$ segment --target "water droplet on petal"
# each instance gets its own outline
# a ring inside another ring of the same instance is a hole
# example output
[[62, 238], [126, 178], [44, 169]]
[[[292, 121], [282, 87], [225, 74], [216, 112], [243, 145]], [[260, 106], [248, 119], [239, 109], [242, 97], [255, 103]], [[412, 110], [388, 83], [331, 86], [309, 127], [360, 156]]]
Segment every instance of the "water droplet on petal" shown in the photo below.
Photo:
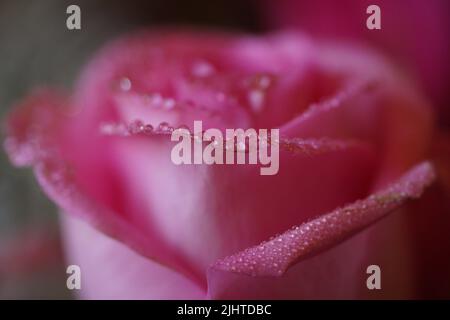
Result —
[[125, 77], [124, 77], [120, 79], [119, 85], [121, 90], [124, 91], [130, 91], [132, 86], [131, 80], [129, 78]]
[[166, 122], [161, 122], [158, 127], [158, 131], [161, 132], [169, 132], [173, 131], [173, 128], [169, 126], [170, 125]]
[[153, 129], [154, 129], [152, 125], [148, 124], [144, 126], [143, 131], [145, 134], [149, 134], [153, 133]]
[[137, 134], [143, 131], [144, 127], [144, 126], [143, 122], [139, 120], [134, 120], [129, 126], [129, 132], [132, 134]]
[[190, 131], [190, 128], [186, 125], [182, 125], [178, 126], [178, 129], [185, 129], [189, 131]]
[[192, 74], [197, 77], [207, 77], [213, 74], [215, 71], [214, 67], [209, 63], [209, 62], [203, 60], [196, 62], [192, 67]]
[[264, 102], [265, 96], [264, 92], [260, 90], [251, 90], [248, 94], [248, 99], [251, 107], [253, 111], [258, 113], [259, 112], [262, 110]]
[[163, 104], [164, 108], [169, 109], [171, 109], [175, 107], [175, 103], [176, 104], [174, 99], [170, 98], [166, 99], [165, 99]]

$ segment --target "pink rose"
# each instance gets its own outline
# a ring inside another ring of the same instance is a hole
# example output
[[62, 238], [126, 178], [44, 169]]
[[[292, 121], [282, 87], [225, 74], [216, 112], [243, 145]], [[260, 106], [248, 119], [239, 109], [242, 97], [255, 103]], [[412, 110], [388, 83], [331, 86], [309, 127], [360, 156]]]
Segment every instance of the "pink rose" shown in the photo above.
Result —
[[[68, 98], [49, 89], [41, 89], [22, 102], [8, 118], [6, 149], [15, 165], [32, 166], [42, 188], [65, 213], [62, 220], [68, 264], [78, 264], [82, 269], [82, 298], [204, 299], [237, 298], [412, 298], [443, 290], [448, 272], [431, 274], [422, 267], [423, 256], [416, 254], [431, 240], [445, 234], [445, 216], [438, 210], [431, 214], [426, 227], [434, 233], [420, 234], [420, 201], [409, 201], [421, 197], [435, 179], [433, 165], [427, 161], [433, 130], [432, 110], [414, 87], [393, 70], [384, 59], [360, 48], [317, 43], [303, 35], [287, 33], [258, 37], [208, 33], [140, 32], [117, 41], [103, 49], [84, 70], [72, 97]], [[280, 165], [278, 175], [260, 176], [258, 165], [174, 165], [171, 161], [170, 127], [191, 126], [194, 120], [203, 120], [203, 128], [280, 128]], [[382, 290], [368, 290], [366, 268], [374, 263], [382, 269]], [[425, 280], [432, 288], [427, 291], [421, 290]]]

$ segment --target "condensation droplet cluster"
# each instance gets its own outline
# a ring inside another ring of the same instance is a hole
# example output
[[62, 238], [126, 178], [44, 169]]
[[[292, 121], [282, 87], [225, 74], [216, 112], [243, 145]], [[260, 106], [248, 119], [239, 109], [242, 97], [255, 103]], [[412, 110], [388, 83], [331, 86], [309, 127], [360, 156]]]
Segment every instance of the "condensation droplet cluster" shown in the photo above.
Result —
[[347, 140], [345, 141], [327, 138], [312, 139], [312, 138], [307, 139], [295, 138], [290, 139], [285, 139], [281, 140], [280, 144], [280, 148], [292, 152], [297, 153], [308, 156], [320, 155], [320, 154], [342, 150], [344, 150], [357, 145], [357, 143], [352, 141]]
[[174, 127], [170, 126], [167, 122], [162, 122], [155, 128], [150, 124], [146, 124], [140, 120], [136, 120], [128, 124], [109, 122], [100, 124], [100, 133], [104, 135], [121, 136], [128, 137], [126, 136], [141, 135], [171, 134], [174, 130]]
[[434, 174], [430, 165], [426, 163], [415, 168], [409, 172], [396, 183], [379, 192], [374, 194], [363, 200], [359, 200], [354, 203], [295, 227], [259, 245], [245, 250], [237, 254], [225, 258], [212, 265], [215, 269], [240, 273], [252, 276], [280, 276], [294, 263], [303, 257], [319, 252], [339, 242], [390, 212], [401, 205], [406, 199], [419, 197], [423, 190], [434, 180]]
[[345, 88], [340, 91], [335, 95], [330, 98], [325, 100], [321, 102], [311, 104], [307, 109], [307, 110], [302, 113], [301, 118], [304, 120], [316, 114], [320, 111], [324, 111], [334, 109], [342, 106], [348, 101], [356, 96], [364, 93], [370, 90], [373, 90], [376, 83], [372, 81], [363, 81], [359, 82], [350, 84]]
[[[210, 139], [214, 147], [222, 146], [225, 151], [242, 152], [244, 153], [255, 152], [260, 148], [265, 148], [269, 145], [278, 145], [280, 149], [308, 156], [312, 156], [335, 151], [344, 150], [353, 146], [352, 141], [343, 141], [325, 138], [315, 139], [273, 139], [270, 134], [261, 136], [255, 133], [255, 136], [248, 134], [245, 139], [231, 138], [218, 139], [214, 136]], [[99, 130], [102, 135], [115, 136], [122, 136], [145, 135], [170, 134], [177, 129], [184, 129], [190, 132], [189, 134], [192, 139], [199, 141], [205, 136], [205, 130], [199, 135], [194, 134], [187, 125], [182, 125], [175, 127], [166, 122], [162, 122], [154, 128], [151, 124], [146, 124], [140, 120], [136, 120], [128, 124], [110, 122], [102, 123]], [[249, 142], [251, 141], [258, 141], [257, 145]]]
[[[133, 84], [129, 77], [123, 77], [116, 81], [119, 83], [115, 87], [120, 89], [114, 96], [118, 104], [124, 107], [136, 105], [144, 106], [158, 110], [169, 111], [185, 110], [188, 112], [194, 111], [198, 112], [199, 111], [203, 112], [210, 117], [216, 117], [223, 116], [223, 113], [219, 110], [215, 108], [209, 108], [205, 106], [194, 103], [192, 100], [180, 101], [172, 97], [166, 97], [159, 92], [138, 92], [133, 89]], [[224, 102], [228, 97], [222, 91], [217, 94], [217, 100]]]

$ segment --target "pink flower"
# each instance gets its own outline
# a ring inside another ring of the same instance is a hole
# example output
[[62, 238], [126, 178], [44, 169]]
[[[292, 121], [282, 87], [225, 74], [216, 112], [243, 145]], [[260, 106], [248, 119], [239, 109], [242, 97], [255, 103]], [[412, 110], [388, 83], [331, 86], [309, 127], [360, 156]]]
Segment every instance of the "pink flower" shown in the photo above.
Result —
[[[41, 186], [62, 210], [67, 262], [82, 267], [82, 298], [185, 298], [407, 298], [424, 296], [448, 287], [436, 285], [449, 273], [436, 273], [434, 278], [422, 266], [423, 257], [418, 255], [431, 239], [435, 246], [445, 243], [445, 216], [438, 210], [431, 213], [425, 232], [421, 227], [417, 201], [436, 178], [434, 167], [427, 161], [433, 132], [432, 110], [414, 87], [393, 70], [384, 59], [360, 48], [318, 43], [301, 34], [284, 33], [260, 37], [208, 33], [160, 32], [140, 32], [117, 41], [103, 49], [84, 70], [72, 97], [68, 98], [50, 89], [41, 89], [22, 102], [8, 118], [6, 149], [15, 165], [32, 166]], [[280, 169], [276, 176], [261, 176], [257, 165], [174, 165], [170, 159], [171, 143], [167, 127], [192, 126], [193, 120], [203, 120], [203, 128], [280, 128]], [[374, 263], [382, 268], [382, 290], [369, 291], [366, 286], [366, 267]], [[432, 288], [428, 291], [421, 290], [425, 280]], [[164, 132], [154, 130], [161, 124]]]

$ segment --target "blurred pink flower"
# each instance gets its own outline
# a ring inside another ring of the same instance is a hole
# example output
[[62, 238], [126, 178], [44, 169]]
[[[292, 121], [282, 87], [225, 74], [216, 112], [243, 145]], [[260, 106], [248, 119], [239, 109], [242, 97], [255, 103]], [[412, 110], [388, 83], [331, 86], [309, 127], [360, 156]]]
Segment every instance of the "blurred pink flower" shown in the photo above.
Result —
[[[427, 215], [426, 229], [422, 228], [420, 202], [409, 201], [418, 198], [440, 188], [436, 183], [427, 188], [435, 179], [433, 165], [428, 162], [434, 127], [431, 109], [415, 88], [392, 69], [382, 58], [360, 48], [316, 42], [301, 34], [283, 33], [259, 37], [206, 33], [164, 32], [139, 32], [116, 41], [101, 51], [85, 69], [71, 99], [47, 89], [37, 91], [19, 105], [8, 119], [6, 149], [15, 165], [31, 165], [41, 186], [66, 214], [63, 221], [68, 263], [82, 266], [82, 298], [410, 298], [448, 295], [448, 264], [441, 255], [449, 242], [445, 238], [448, 219], [443, 206]], [[175, 166], [170, 159], [170, 131], [158, 132], [149, 127], [192, 125], [193, 120], [203, 120], [203, 128], [281, 128], [280, 172], [273, 176], [261, 176], [256, 165], [206, 166]], [[366, 287], [366, 267], [372, 264], [381, 265], [383, 290], [370, 292]], [[440, 265], [429, 270], [423, 263], [426, 254], [427, 263]], [[254, 91], [261, 97], [255, 106]], [[435, 198], [433, 204], [442, 204], [441, 198]]]
[[[279, 1], [266, 1], [265, 17], [271, 27], [297, 28], [315, 35], [333, 39], [337, 41], [348, 40], [360, 42], [376, 47], [392, 57], [397, 64], [415, 76], [431, 98], [441, 115], [439, 121], [450, 126], [450, 116], [448, 92], [448, 85], [450, 81], [450, 41], [450, 3], [446, 0], [433, 0], [429, 1], [413, 0], [398, 0], [394, 1], [384, 0], [373, 1], [369, 0], [348, 0], [336, 1], [330, 0], [312, 1], [283, 0]], [[373, 4], [379, 5], [381, 12], [382, 30], [367, 30], [366, 25], [367, 14], [365, 9]]]

